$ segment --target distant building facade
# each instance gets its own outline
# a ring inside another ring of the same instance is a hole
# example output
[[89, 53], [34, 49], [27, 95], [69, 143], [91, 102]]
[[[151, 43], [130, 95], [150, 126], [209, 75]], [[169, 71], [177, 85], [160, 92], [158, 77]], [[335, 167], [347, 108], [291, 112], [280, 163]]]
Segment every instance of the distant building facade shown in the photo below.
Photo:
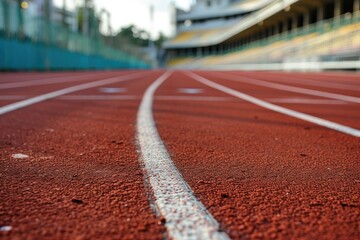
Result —
[[28, 8], [29, 13], [33, 16], [40, 17], [46, 17], [47, 5], [48, 3], [49, 5], [49, 10], [48, 8], [50, 18], [51, 20], [52, 21], [58, 24], [64, 25], [70, 30], [75, 32], [78, 31], [78, 24], [77, 13], [74, 11], [72, 11], [65, 9], [57, 7], [54, 5], [53, 0], [33, 0], [29, 2], [29, 10]]
[[197, 0], [188, 12], [178, 9], [176, 15], [176, 28], [178, 32], [196, 29], [196, 30], [217, 27], [222, 27], [230, 25], [233, 23], [259, 9], [264, 6], [272, 0]]

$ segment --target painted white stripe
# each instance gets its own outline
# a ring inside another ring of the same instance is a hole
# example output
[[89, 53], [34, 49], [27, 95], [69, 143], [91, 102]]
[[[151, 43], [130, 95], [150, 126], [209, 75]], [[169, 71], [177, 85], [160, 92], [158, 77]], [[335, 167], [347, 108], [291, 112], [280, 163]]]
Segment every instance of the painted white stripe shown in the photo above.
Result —
[[133, 74], [124, 76], [119, 76], [87, 83], [70, 87], [56, 91], [45, 94], [28, 99], [8, 105], [4, 106], [5, 107], [0, 107], [0, 115], [1, 115], [20, 109], [34, 104], [54, 98], [67, 94], [87, 89], [119, 82], [125, 81], [137, 78], [144, 76], [144, 73], [135, 73], [137, 74]]
[[360, 130], [359, 130], [343, 125], [326, 120], [306, 114], [292, 110], [276, 105], [267, 102], [251, 96], [235, 90], [216, 83], [209, 80], [196, 74], [190, 72], [186, 72], [187, 75], [192, 78], [212, 88], [216, 89], [220, 91], [239, 98], [254, 104], [270, 110], [290, 116], [299, 119], [309, 122], [331, 129], [344, 133], [357, 137], [360, 137]]
[[204, 92], [204, 90], [203, 89], [193, 88], [180, 88], [177, 90], [179, 93], [194, 94], [199, 94]]
[[216, 221], [206, 209], [201, 202], [198, 201], [172, 161], [159, 135], [154, 121], [152, 109], [153, 105], [154, 94], [157, 89], [164, 81], [170, 77], [171, 72], [166, 72], [151, 85], [146, 91], [140, 106], [137, 117], [137, 139], [140, 150], [140, 160], [143, 164], [150, 184], [153, 190], [156, 206], [160, 214], [165, 218], [167, 231], [170, 238], [176, 240], [181, 239], [228, 239], [227, 235], [219, 231], [219, 225]]
[[349, 104], [348, 102], [337, 100], [318, 99], [314, 99], [296, 98], [270, 98], [272, 99], [267, 99], [267, 101], [275, 103], [282, 103], [299, 104], [303, 104], [322, 105], [344, 105]]
[[247, 77], [237, 76], [232, 75], [232, 76], [219, 73], [216, 74], [220, 77], [220, 78], [233, 81], [242, 82], [248, 84], [261, 86], [285, 91], [298, 93], [315, 96], [323, 97], [333, 99], [350, 102], [356, 103], [360, 103], [360, 98], [356, 97], [343, 95], [339, 94], [325, 92], [321, 91], [302, 88], [285, 85], [284, 84], [272, 83]]
[[105, 88], [101, 88], [100, 87], [99, 92], [111, 94], [118, 93], [123, 93], [129, 91], [125, 88], [109, 88], [103, 87]]
[[87, 75], [66, 76], [62, 76], [50, 77], [45, 79], [33, 80], [29, 81], [13, 82], [0, 84], [0, 89], [7, 89], [25, 87], [31, 86], [48, 85], [62, 83], [72, 82], [79, 81], [83, 81], [87, 80], [87, 76], [88, 77], [94, 76], [94, 74], [85, 74]]

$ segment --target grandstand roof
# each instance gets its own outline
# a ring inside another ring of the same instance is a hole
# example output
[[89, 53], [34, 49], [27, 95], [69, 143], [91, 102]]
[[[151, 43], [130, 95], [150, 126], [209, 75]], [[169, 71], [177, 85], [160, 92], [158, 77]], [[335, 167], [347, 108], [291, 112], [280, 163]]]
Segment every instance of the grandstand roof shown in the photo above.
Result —
[[[207, 32], [200, 32], [192, 38], [181, 38], [180, 36], [186, 33], [180, 33], [173, 39], [168, 41], [164, 44], [164, 48], [169, 49], [173, 49], [190, 48], [211, 46], [219, 44], [236, 37], [241, 33], [243, 33], [252, 28], [257, 26], [261, 22], [269, 21], [273, 18], [284, 17], [287, 13], [283, 10], [291, 6], [291, 11], [301, 11], [305, 6], [312, 5], [319, 5], [323, 1], [303, 0], [276, 0], [271, 3], [267, 5], [263, 8], [245, 17], [240, 21], [233, 26], [228, 28], [223, 29], [213, 36], [209, 37], [203, 37], [200, 35], [207, 35]], [[206, 30], [209, 31], [214, 31], [212, 30]]]
[[223, 7], [219, 9], [220, 8], [215, 8], [207, 9], [205, 12], [204, 10], [198, 11], [192, 11], [178, 14], [177, 17], [177, 21], [194, 20], [198, 20], [218, 17], [235, 15], [250, 12], [252, 12], [260, 9], [268, 4], [274, 0], [244, 0], [239, 2], [235, 2], [229, 5]]

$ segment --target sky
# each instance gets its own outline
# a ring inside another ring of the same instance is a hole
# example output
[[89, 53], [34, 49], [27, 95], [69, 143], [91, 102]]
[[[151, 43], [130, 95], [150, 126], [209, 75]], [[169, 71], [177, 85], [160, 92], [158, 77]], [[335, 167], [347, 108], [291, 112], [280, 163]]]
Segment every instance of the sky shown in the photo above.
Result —
[[[190, 5], [193, 0], [122, 0], [94, 0], [96, 6], [98, 11], [103, 8], [107, 10], [111, 13], [111, 19], [112, 27], [116, 33], [119, 31], [121, 27], [127, 26], [133, 24], [141, 28], [146, 30], [152, 34], [152, 38], [157, 38], [160, 31], [169, 37], [172, 33], [171, 20], [171, 2], [175, 2], [177, 6], [183, 9], [189, 9]], [[67, 0], [66, 4], [68, 8], [73, 9], [75, 5], [75, 2], [84, 2], [80, 0], [75, 1], [73, 0]], [[151, 24], [150, 11], [150, 6], [153, 6], [154, 10], [154, 17], [153, 24]], [[53, 0], [56, 5], [61, 7], [64, 0]]]

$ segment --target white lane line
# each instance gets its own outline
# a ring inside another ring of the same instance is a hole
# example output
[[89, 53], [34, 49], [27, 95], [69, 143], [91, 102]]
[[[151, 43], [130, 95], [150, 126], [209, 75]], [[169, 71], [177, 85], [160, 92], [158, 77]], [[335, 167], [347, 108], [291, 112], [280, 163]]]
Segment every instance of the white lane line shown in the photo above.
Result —
[[170, 77], [171, 72], [167, 72], [159, 78], [146, 90], [140, 106], [137, 117], [137, 140], [139, 145], [140, 155], [140, 160], [144, 166], [148, 180], [152, 188], [155, 199], [155, 204], [160, 214], [165, 218], [167, 231], [170, 238], [176, 240], [181, 239], [229, 239], [226, 234], [220, 232], [218, 223], [205, 208], [201, 202], [197, 200], [192, 191], [180, 174], [170, 157], [162, 141], [156, 128], [152, 110], [153, 106], [154, 93], [163, 82]]
[[350, 102], [356, 103], [360, 103], [360, 98], [356, 97], [343, 95], [339, 94], [331, 93], [315, 90], [285, 85], [284, 84], [272, 83], [260, 80], [257, 80], [253, 78], [239, 76], [220, 74], [222, 73], [217, 73], [218, 77], [223, 79], [228, 80], [246, 83], [247, 84], [256, 85], [270, 88], [275, 89], [291, 92], [299, 93], [309, 95], [323, 97], [333, 99]]
[[204, 92], [204, 90], [203, 89], [195, 88], [180, 88], [177, 90], [179, 93], [194, 94], [199, 94]]
[[271, 98], [266, 100], [273, 103], [281, 103], [298, 104], [302, 104], [321, 105], [345, 105], [349, 104], [348, 102], [337, 100], [316, 99], [314, 99], [296, 98]]
[[114, 83], [116, 83], [133, 79], [138, 78], [145, 75], [143, 74], [145, 73], [135, 73], [137, 74], [132, 74], [124, 76], [119, 76], [87, 83], [70, 87], [38, 96], [21, 101], [1, 107], [0, 108], [0, 115], [2, 115], [34, 104], [54, 98], [67, 94], [91, 88], [97, 87]]
[[29, 81], [13, 82], [0, 84], [0, 89], [5, 89], [18, 88], [31, 86], [48, 85], [62, 83], [72, 82], [79, 81], [83, 81], [87, 80], [87, 77], [91, 77], [95, 75], [93, 74], [85, 74], [87, 75], [83, 75], [69, 76], [70, 75], [64, 76], [60, 76], [52, 77], [44, 79], [34, 80]]
[[99, 91], [99, 92], [111, 94], [118, 93], [123, 93], [129, 91], [125, 88], [109, 88], [111, 87], [107, 88], [106, 87], [98, 89]]
[[357, 137], [360, 137], [360, 130], [336, 123], [306, 114], [289, 109], [276, 105], [267, 102], [235, 90], [216, 83], [209, 80], [196, 74], [189, 72], [185, 72], [188, 76], [212, 88], [216, 89], [220, 91], [239, 98], [254, 104], [270, 110], [290, 116], [328, 128]]

